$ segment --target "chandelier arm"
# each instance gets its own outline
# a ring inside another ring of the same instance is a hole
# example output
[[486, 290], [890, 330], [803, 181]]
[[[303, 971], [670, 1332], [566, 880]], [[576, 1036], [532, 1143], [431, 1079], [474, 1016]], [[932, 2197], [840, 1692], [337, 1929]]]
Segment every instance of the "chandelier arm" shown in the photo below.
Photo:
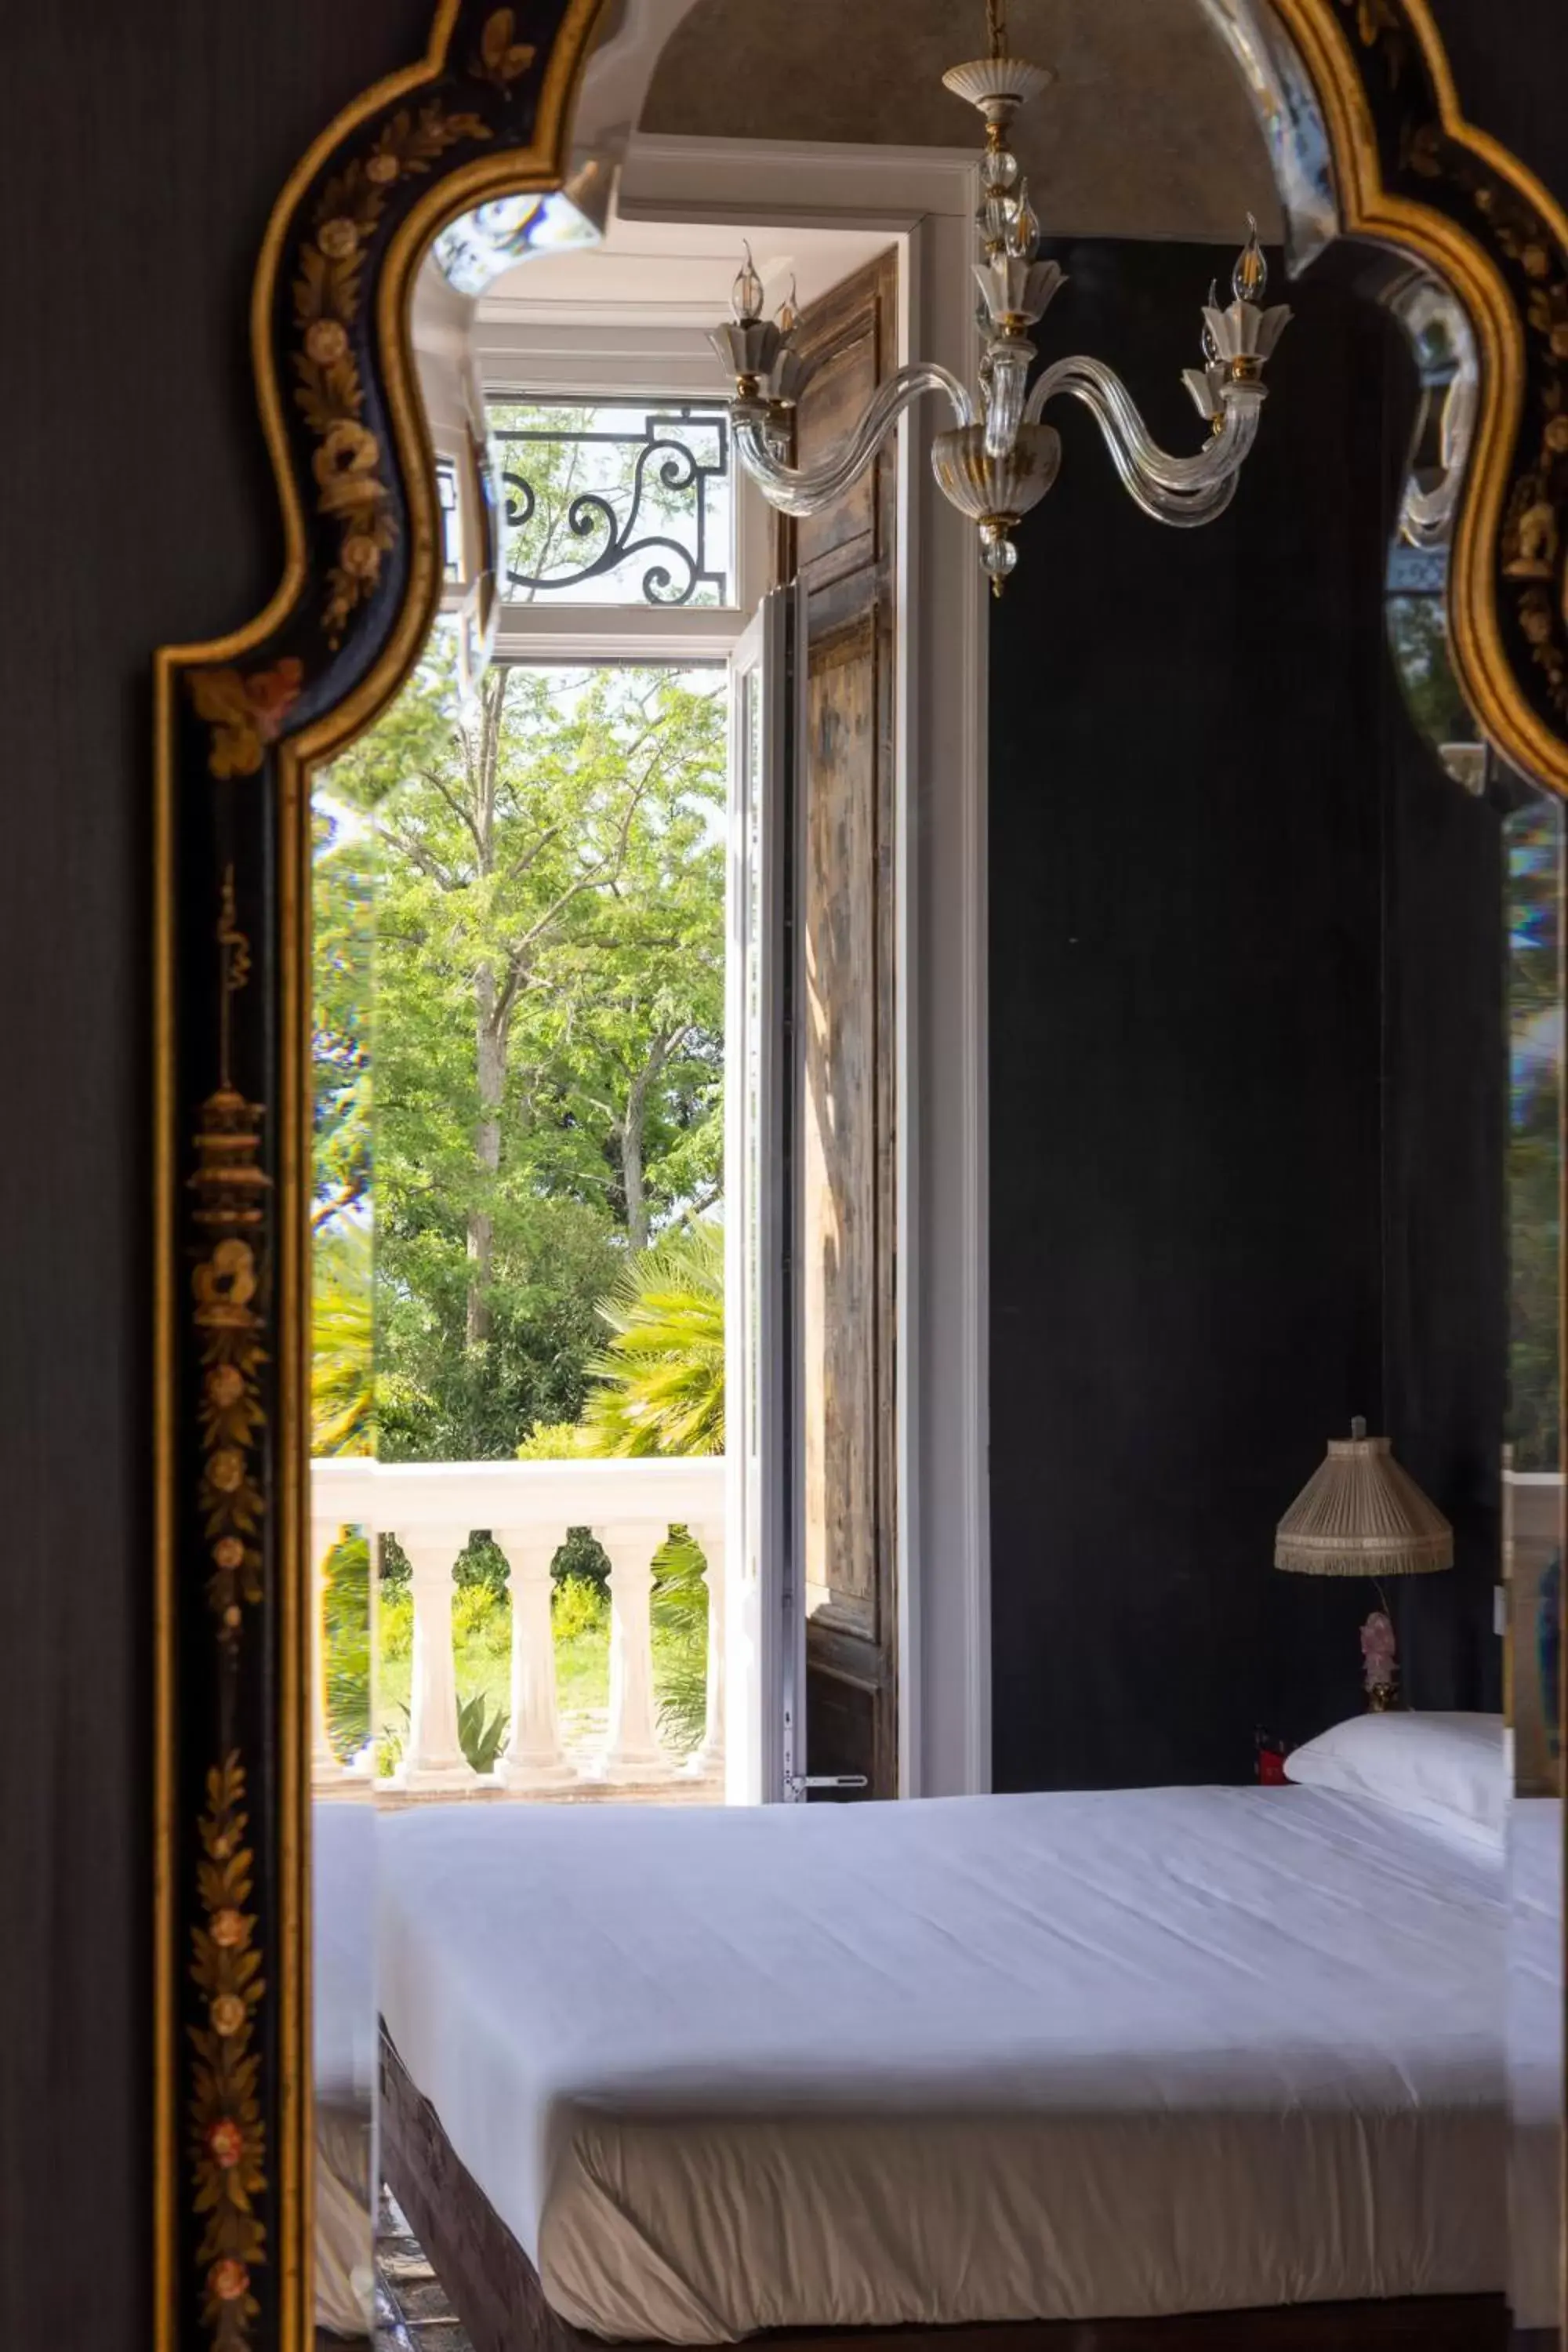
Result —
[[1174, 528], [1197, 528], [1213, 520], [1230, 505], [1239, 484], [1239, 472], [1233, 471], [1202, 494], [1173, 494], [1153, 486], [1129, 467], [1124, 468], [1112, 447], [1120, 477], [1136, 504], [1154, 520]]
[[813, 515], [842, 497], [864, 471], [905, 410], [928, 391], [945, 394], [961, 426], [975, 422], [972, 396], [951, 371], [935, 362], [916, 362], [901, 368], [880, 386], [859, 422], [830, 455], [812, 468], [797, 469], [784, 464], [773, 451], [767, 417], [736, 408], [734, 441], [742, 463], [776, 509], [796, 518]]
[[[1058, 394], [1076, 397], [1091, 410], [1110, 449], [1120, 475], [1131, 490], [1136, 482], [1178, 501], [1188, 501], [1233, 478], [1253, 446], [1259, 423], [1263, 394], [1260, 385], [1226, 385], [1222, 394], [1223, 422], [1206, 447], [1195, 457], [1183, 457], [1165, 451], [1153, 440], [1125, 386], [1110, 368], [1091, 357], [1073, 355], [1045, 370], [1032, 389], [1025, 412], [1027, 422], [1037, 422], [1047, 402]], [[1163, 504], [1147, 509], [1166, 513]]]

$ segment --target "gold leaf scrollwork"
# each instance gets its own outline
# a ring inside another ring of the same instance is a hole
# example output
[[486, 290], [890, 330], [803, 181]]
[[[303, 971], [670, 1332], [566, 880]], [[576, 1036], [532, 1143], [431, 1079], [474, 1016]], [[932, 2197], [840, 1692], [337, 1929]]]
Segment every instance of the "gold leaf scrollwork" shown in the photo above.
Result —
[[483, 26], [479, 58], [472, 70], [504, 91], [533, 64], [537, 51], [533, 45], [516, 41], [515, 12], [510, 6], [494, 10]]
[[1526, 329], [1536, 347], [1538, 395], [1521, 457], [1521, 470], [1513, 480], [1503, 519], [1499, 554], [1502, 576], [1514, 585], [1515, 612], [1532, 662], [1543, 676], [1548, 701], [1557, 713], [1568, 718], [1568, 259], [1531, 204], [1469, 160], [1451, 154], [1435, 129], [1407, 142], [1411, 165], [1425, 176], [1446, 179], [1469, 200], [1486, 238], [1526, 281], [1522, 307]]
[[303, 687], [303, 664], [291, 656], [265, 669], [245, 675], [233, 666], [193, 672], [189, 688], [197, 715], [214, 729], [208, 764], [211, 774], [220, 780], [255, 775], [262, 766], [266, 748], [277, 740]]
[[254, 2276], [266, 2259], [266, 2229], [254, 2207], [267, 2189], [265, 2131], [258, 2095], [259, 2056], [254, 2046], [255, 2013], [265, 1989], [255, 1943], [256, 1915], [248, 1908], [253, 1886], [253, 1853], [247, 1845], [246, 1777], [237, 1751], [231, 1751], [206, 1773], [206, 1802], [198, 1825], [201, 1855], [196, 1873], [200, 1918], [193, 1925], [190, 1975], [205, 2007], [203, 2021], [188, 2028], [193, 2053], [189, 2116], [194, 2207], [204, 2226], [197, 2253], [204, 2285], [203, 2315], [215, 2352], [246, 2352], [259, 2312]]
[[248, 1242], [232, 1237], [219, 1241], [195, 1269], [195, 1322], [202, 1334], [202, 1394], [198, 1420], [204, 1457], [197, 1498], [212, 1565], [207, 1588], [221, 1645], [230, 1653], [237, 1647], [245, 1606], [258, 1603], [262, 1592], [260, 1540], [265, 1506], [257, 1473], [256, 1452], [267, 1419], [259, 1396], [259, 1370], [267, 1360], [260, 1318], [251, 1304], [257, 1290], [256, 1259]]
[[364, 387], [351, 333], [363, 308], [363, 278], [367, 247], [380, 227], [390, 194], [403, 180], [423, 173], [453, 145], [491, 137], [480, 116], [431, 101], [394, 113], [367, 149], [328, 182], [312, 210], [311, 233], [300, 245], [293, 289], [295, 328], [300, 341], [293, 355], [296, 404], [317, 445], [312, 457], [316, 511], [338, 529], [337, 561], [327, 570], [321, 625], [329, 646], [338, 648], [351, 617], [379, 583], [384, 560], [396, 543], [396, 523], [379, 438], [363, 422]]
[[[1515, 475], [1504, 512], [1497, 558], [1502, 578], [1510, 584], [1514, 611], [1532, 663], [1543, 676], [1547, 700], [1558, 716], [1568, 718], [1568, 258], [1531, 202], [1446, 135], [1437, 119], [1405, 120], [1397, 142], [1400, 164], [1421, 178], [1444, 185], [1468, 202], [1485, 242], [1523, 278], [1521, 310], [1535, 348], [1537, 400], [1526, 423]], [[1390, 54], [1390, 84], [1398, 80], [1393, 47], [1405, 42], [1394, 0], [1341, 0], [1341, 6], [1355, 9], [1363, 45], [1382, 44]]]
[[250, 946], [237, 918], [234, 867], [223, 873], [215, 937], [219, 957], [219, 1086], [204, 1102], [195, 1145], [197, 1164], [189, 1182], [198, 1197], [192, 1217], [203, 1237], [203, 1254], [192, 1273], [193, 1318], [201, 1344], [202, 1386], [198, 1419], [203, 1460], [197, 1496], [211, 1566], [207, 1590], [222, 1648], [231, 1656], [237, 1650], [245, 1607], [260, 1601], [262, 1588], [261, 1538], [265, 1511], [257, 1455], [267, 1418], [260, 1396], [260, 1372], [267, 1360], [256, 1240], [271, 1180], [258, 1163], [262, 1107], [247, 1102], [232, 1079], [232, 1007], [250, 977]]
[[1386, 67], [1390, 89], [1397, 88], [1408, 54], [1408, 35], [1395, 0], [1339, 0], [1339, 5], [1352, 18], [1362, 47], [1381, 53]]

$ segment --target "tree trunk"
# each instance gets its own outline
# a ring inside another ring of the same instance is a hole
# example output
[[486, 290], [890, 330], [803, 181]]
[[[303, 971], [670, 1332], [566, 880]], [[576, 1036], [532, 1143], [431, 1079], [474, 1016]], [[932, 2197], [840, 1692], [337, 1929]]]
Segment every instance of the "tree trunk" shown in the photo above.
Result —
[[477, 1076], [479, 1113], [475, 1133], [476, 1156], [480, 1172], [481, 1201], [470, 1209], [468, 1223], [468, 1254], [470, 1268], [467, 1304], [466, 1336], [469, 1347], [483, 1343], [490, 1335], [489, 1286], [495, 1223], [488, 1202], [489, 1189], [499, 1172], [500, 1151], [500, 1118], [507, 1067], [507, 1024], [497, 1019], [497, 983], [492, 967], [481, 964], [475, 976]]
[[[508, 1059], [509, 1021], [504, 1012], [498, 1020], [498, 984], [494, 968], [484, 962], [475, 972], [476, 1067], [479, 1118], [474, 1136], [480, 1194], [468, 1219], [468, 1254], [470, 1268], [466, 1311], [466, 1343], [472, 1348], [489, 1339], [491, 1327], [489, 1298], [494, 1229], [490, 1202], [500, 1159], [500, 1118]], [[489, 671], [481, 688], [481, 721], [477, 761], [469, 758], [478, 875], [488, 877], [495, 866], [495, 801], [503, 713], [510, 671], [505, 664]]]
[[646, 1248], [649, 1235], [649, 1220], [645, 1190], [645, 1133], [648, 1094], [667, 1061], [670, 1040], [656, 1040], [645, 1065], [630, 1083], [626, 1106], [618, 1129], [628, 1238], [634, 1251]]

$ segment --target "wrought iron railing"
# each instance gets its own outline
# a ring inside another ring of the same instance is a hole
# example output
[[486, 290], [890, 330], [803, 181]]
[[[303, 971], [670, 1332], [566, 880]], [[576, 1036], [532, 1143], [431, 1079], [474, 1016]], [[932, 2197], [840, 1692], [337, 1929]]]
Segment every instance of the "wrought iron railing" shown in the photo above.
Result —
[[721, 605], [731, 601], [731, 437], [728, 413], [720, 406], [638, 402], [562, 407], [511, 403], [491, 410], [490, 427], [502, 471], [505, 590], [512, 597], [647, 603], [657, 606]]

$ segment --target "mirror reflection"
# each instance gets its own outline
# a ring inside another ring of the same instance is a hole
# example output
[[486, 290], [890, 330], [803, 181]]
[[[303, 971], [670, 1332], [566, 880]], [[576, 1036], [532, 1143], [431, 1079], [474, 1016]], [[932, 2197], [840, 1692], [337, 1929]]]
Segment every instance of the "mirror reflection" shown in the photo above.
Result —
[[[1450, 290], [1391, 257], [1321, 238], [1300, 156], [1282, 199], [1220, 9], [906, 6], [834, 26], [776, 0], [698, 0], [668, 37], [632, 1], [585, 84], [575, 195], [489, 208], [444, 237], [419, 281], [413, 324], [444, 534], [441, 613], [412, 677], [371, 732], [314, 781], [313, 1803], [318, 2336], [454, 2352], [894, 2327], [1119, 2323], [1118, 2345], [1532, 2347], [1560, 2342], [1563, 808], [1488, 749], [1454, 673], [1444, 620], [1457, 501], [1476, 434], [1477, 354]], [[1066, 272], [1031, 337], [1044, 364], [1090, 352], [1140, 404], [1136, 433], [1103, 386], [1052, 407], [1061, 469], [1004, 565], [926, 462], [951, 415], [927, 397], [832, 496], [797, 497], [914, 361], [1001, 406], [1012, 362], [969, 278], [999, 199], [1038, 216], [1011, 263]], [[1152, 519], [1236, 404], [1194, 416], [1250, 213], [1289, 325], [1240, 473], [1188, 530]], [[941, 72], [971, 48], [1054, 70], [1009, 126], [1017, 182]], [[762, 321], [790, 429], [748, 425], [727, 358]], [[635, 81], [637, 129], [611, 170], [593, 144]]]

